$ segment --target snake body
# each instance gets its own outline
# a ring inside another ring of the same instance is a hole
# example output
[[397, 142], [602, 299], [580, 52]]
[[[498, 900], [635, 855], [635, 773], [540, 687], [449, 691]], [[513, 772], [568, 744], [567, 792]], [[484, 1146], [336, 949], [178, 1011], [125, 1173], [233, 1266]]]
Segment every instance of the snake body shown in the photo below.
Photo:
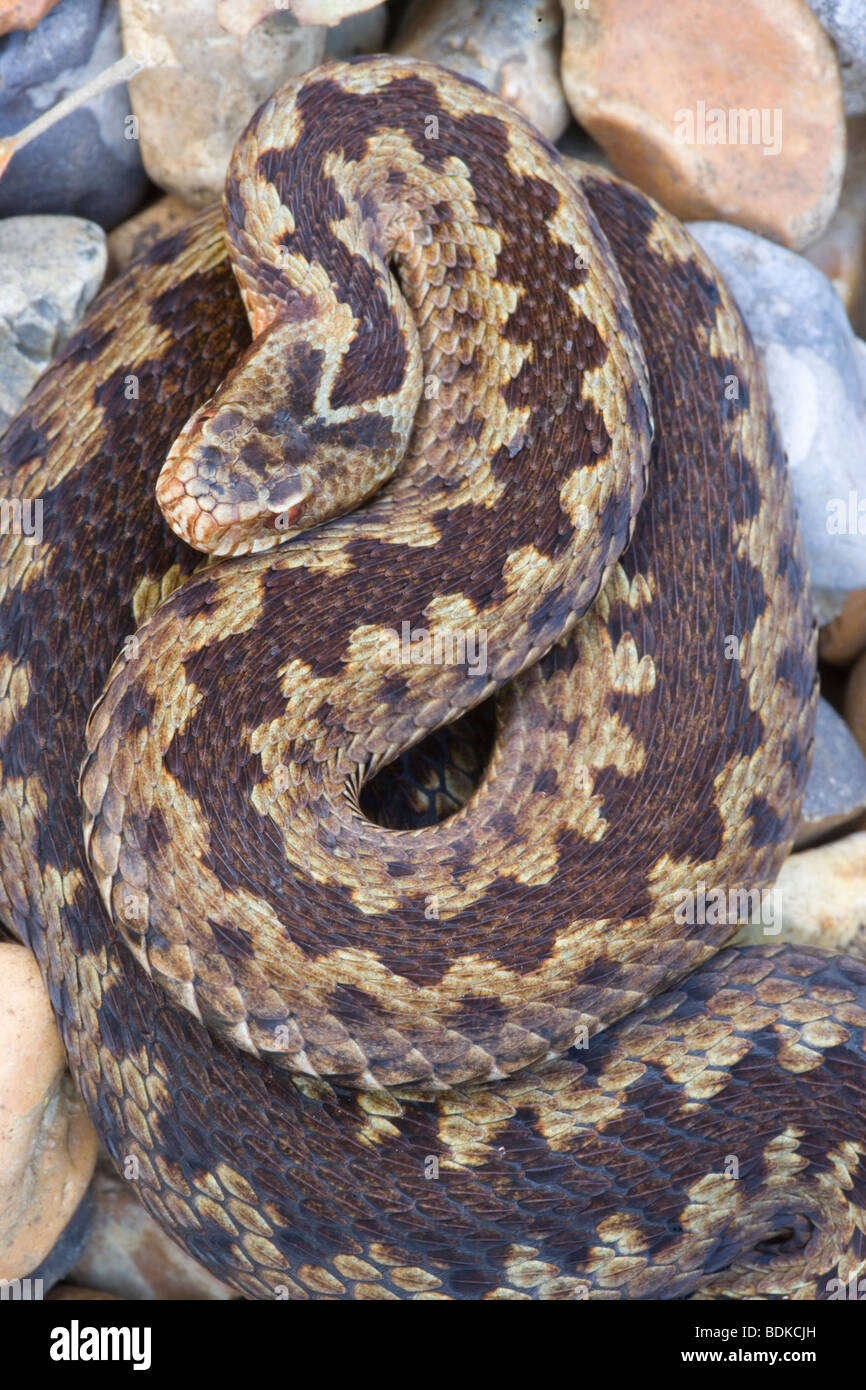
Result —
[[[760, 363], [726, 287], [675, 219], [609, 174], [571, 169], [519, 116], [473, 85], [415, 61], [373, 59], [328, 66], [287, 84], [254, 118], [235, 150], [224, 205], [159, 243], [104, 293], [0, 442], [6, 496], [44, 499], [43, 541], [4, 536], [0, 617], [0, 904], [6, 924], [37, 952], [78, 1086], [109, 1152], [155, 1217], [214, 1271], [251, 1297], [380, 1298], [680, 1297], [699, 1289], [823, 1298], [864, 1265], [866, 968], [858, 961], [778, 945], [724, 950], [737, 926], [726, 913], [685, 920], [675, 905], [700, 885], [755, 892], [772, 884], [797, 825], [815, 712], [815, 649], [802, 544]], [[479, 784], [447, 821], [395, 831], [366, 818], [358, 799], [373, 774], [494, 694], [493, 753]], [[483, 630], [488, 658], [406, 663], [387, 639], [404, 622], [429, 634]], [[229, 558], [208, 565], [165, 526], [151, 495], [162, 466], [160, 498], [175, 529]], [[347, 478], [360, 501], [394, 473], [365, 505], [345, 516]], [[288, 514], [291, 540], [273, 549], [275, 517]]]

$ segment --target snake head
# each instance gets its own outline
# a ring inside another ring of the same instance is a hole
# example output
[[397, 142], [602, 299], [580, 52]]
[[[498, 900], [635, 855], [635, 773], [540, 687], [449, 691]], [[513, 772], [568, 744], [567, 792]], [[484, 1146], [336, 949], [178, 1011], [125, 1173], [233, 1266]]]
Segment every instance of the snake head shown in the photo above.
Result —
[[314, 485], [310, 471], [303, 463], [309, 453], [309, 445], [300, 429], [281, 434], [267, 434], [234, 405], [209, 403], [192, 416], [169, 453], [156, 485], [157, 501], [173, 530], [194, 548], [216, 555], [236, 555], [264, 550], [305, 528], [305, 505]]
[[195, 412], [172, 445], [157, 481], [157, 501], [172, 529], [192, 547], [220, 557], [261, 551], [333, 517], [354, 510], [392, 475], [406, 448], [420, 385], [420, 361], [417, 388], [400, 410], [389, 401], [387, 414], [376, 399], [333, 409], [323, 380], [328, 354], [305, 339], [305, 324], [277, 320], [260, 334], [214, 396]]
[[172, 529], [196, 549], [220, 556], [243, 554], [267, 549], [319, 520], [320, 507], [313, 506], [307, 518], [307, 505], [316, 488], [317, 443], [298, 416], [289, 394], [288, 404], [273, 404], [281, 398], [279, 379], [275, 380], [273, 357], [258, 344], [246, 353], [215, 395], [193, 414], [171, 447], [157, 482], [156, 499]]

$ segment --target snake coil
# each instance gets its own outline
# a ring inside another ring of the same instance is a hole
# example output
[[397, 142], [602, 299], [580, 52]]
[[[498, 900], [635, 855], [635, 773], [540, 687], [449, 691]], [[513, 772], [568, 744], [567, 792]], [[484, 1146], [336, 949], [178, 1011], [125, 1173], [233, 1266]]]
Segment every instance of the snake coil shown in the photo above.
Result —
[[[633, 189], [594, 167], [569, 167], [514, 111], [468, 82], [416, 61], [381, 58], [329, 65], [288, 83], [253, 117], [233, 156], [223, 205], [155, 246], [100, 298], [0, 442], [5, 494], [44, 499], [44, 538], [3, 537], [0, 637], [0, 910], [39, 958], [78, 1086], [114, 1162], [133, 1166], [146, 1208], [209, 1267], [250, 1297], [385, 1298], [679, 1297], [698, 1289], [820, 1297], [863, 1265], [866, 971], [857, 961], [777, 945], [729, 950], [737, 913], [684, 911], [709, 885], [731, 903], [771, 885], [794, 836], [807, 768], [815, 708], [815, 641], [801, 538], [760, 363], [727, 288], [678, 222]], [[450, 819], [395, 831], [362, 813], [361, 790], [379, 770], [492, 697], [496, 722], [488, 768]]]

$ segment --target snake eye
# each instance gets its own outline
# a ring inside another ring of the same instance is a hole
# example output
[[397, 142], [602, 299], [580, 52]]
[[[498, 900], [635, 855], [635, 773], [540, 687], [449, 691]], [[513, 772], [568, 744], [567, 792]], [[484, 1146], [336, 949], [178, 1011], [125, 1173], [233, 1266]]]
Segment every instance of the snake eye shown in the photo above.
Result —
[[274, 520], [274, 524], [276, 531], [285, 532], [294, 526], [300, 517], [303, 507], [303, 499], [295, 505], [277, 514]]

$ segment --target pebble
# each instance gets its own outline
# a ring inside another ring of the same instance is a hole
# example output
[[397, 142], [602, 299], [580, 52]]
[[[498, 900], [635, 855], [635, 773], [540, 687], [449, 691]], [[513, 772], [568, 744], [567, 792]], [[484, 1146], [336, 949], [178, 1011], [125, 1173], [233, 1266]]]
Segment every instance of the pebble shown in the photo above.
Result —
[[[360, 47], [342, 53], [335, 49], [334, 56], [348, 56], [349, 51], [378, 51], [387, 25], [386, 5], [375, 0], [217, 0], [216, 17], [221, 28], [234, 35], [244, 35], [266, 18], [278, 12], [290, 13], [298, 23], [309, 25], [322, 25], [344, 30], [344, 34], [357, 33], [360, 37]], [[377, 28], [380, 32], [379, 42], [368, 50], [365, 45]], [[363, 20], [373, 12], [377, 12], [370, 25], [364, 25]], [[352, 28], [355, 21], [361, 21], [357, 29]]]
[[823, 697], [818, 704], [812, 759], [796, 841], [797, 847], [809, 844], [857, 820], [866, 810], [866, 759], [847, 723]]
[[[22, 945], [0, 942], [0, 1278], [21, 1278], [47, 1264], [56, 1244], [77, 1213], [93, 1173], [98, 1145], [97, 1136], [71, 1082], [49, 1000], [33, 955]], [[55, 1278], [69, 1272], [60, 1266]]]
[[861, 336], [866, 329], [866, 116], [849, 119], [847, 142], [848, 155], [840, 199], [832, 220], [822, 235], [803, 252], [811, 262], [827, 275], [842, 300], [855, 332]]
[[846, 684], [843, 709], [846, 721], [860, 748], [866, 754], [866, 653], [859, 656], [851, 671]]
[[866, 832], [859, 831], [828, 844], [791, 855], [784, 863], [775, 886], [780, 895], [777, 919], [781, 920], [781, 932], [772, 938], [766, 935], [760, 923], [744, 927], [733, 944], [765, 944], [783, 941], [862, 956], [866, 953]]
[[862, 0], [806, 0], [811, 9], [835, 44], [842, 80], [846, 111], [850, 114], [866, 113], [866, 12]]
[[126, 269], [131, 262], [150, 248], [157, 240], [174, 232], [194, 215], [197, 210], [172, 195], [166, 195], [110, 232], [107, 239], [108, 263], [108, 279], [113, 278]]
[[288, 9], [301, 25], [335, 25], [347, 18], [370, 9], [376, 4], [376, 0], [286, 0], [274, 7]]
[[[614, 168], [683, 219], [725, 219], [797, 248], [810, 244], [827, 226], [839, 197], [845, 158], [845, 122], [840, 75], [833, 46], [802, 0], [731, 0], [720, 10], [718, 0], [690, 0], [689, 5], [650, 5], [644, 0], [596, 0], [582, 8], [566, 6], [562, 74], [566, 97], [577, 120], [604, 147]], [[743, 134], [739, 111], [755, 111], [762, 128]]]
[[834, 665], [847, 666], [866, 646], [866, 588], [848, 594], [841, 613], [820, 630], [819, 637], [819, 658]]
[[87, 306], [100, 287], [106, 268], [106, 237], [101, 228], [92, 222], [65, 216], [36, 215], [11, 218], [0, 221], [0, 434], [4, 429], [58, 349], [80, 321]]
[[110, 1169], [107, 1158], [100, 1161], [91, 1190], [94, 1206], [91, 1239], [70, 1276], [77, 1283], [97, 1289], [104, 1289], [125, 1299], [144, 1300], [226, 1300], [238, 1298], [235, 1291], [214, 1277], [169, 1237], [142, 1206], [131, 1186]]
[[734, 296], [761, 353], [790, 468], [814, 587], [828, 591], [832, 601], [818, 614], [823, 622], [836, 615], [847, 591], [866, 587], [866, 347], [855, 337], [839, 299], [826, 277], [805, 259], [743, 229], [720, 223], [691, 223], [688, 228], [721, 272]]
[[549, 140], [557, 140], [571, 120], [560, 77], [560, 38], [563, 14], [558, 0], [477, 0], [470, 6], [463, 0], [414, 0], [405, 13], [391, 50], [396, 54], [409, 55], [443, 66], [472, 79], [519, 109]]
[[289, 78], [319, 64], [325, 44], [324, 29], [300, 27], [286, 10], [265, 19], [247, 34], [231, 35], [221, 28], [211, 0], [189, 0], [181, 7], [173, 0], [121, 0], [125, 48], [131, 56], [162, 65], [139, 73], [130, 84], [132, 108], [139, 121], [141, 154], [149, 176], [163, 189], [195, 207], [205, 206], [221, 198], [229, 156], [241, 131], [258, 106]]
[[32, 30], [45, 14], [57, 4], [59, 0], [0, 0], [0, 35], [19, 30]]
[[[131, 137], [130, 108], [126, 86], [120, 84], [99, 95], [15, 153], [0, 181], [0, 218], [29, 213], [60, 213], [86, 217], [109, 229], [131, 214], [141, 203], [148, 188], [137, 141]], [[117, 0], [62, 0], [32, 32], [11, 34], [0, 47], [0, 137], [16, 132], [104, 70], [122, 55]]]

